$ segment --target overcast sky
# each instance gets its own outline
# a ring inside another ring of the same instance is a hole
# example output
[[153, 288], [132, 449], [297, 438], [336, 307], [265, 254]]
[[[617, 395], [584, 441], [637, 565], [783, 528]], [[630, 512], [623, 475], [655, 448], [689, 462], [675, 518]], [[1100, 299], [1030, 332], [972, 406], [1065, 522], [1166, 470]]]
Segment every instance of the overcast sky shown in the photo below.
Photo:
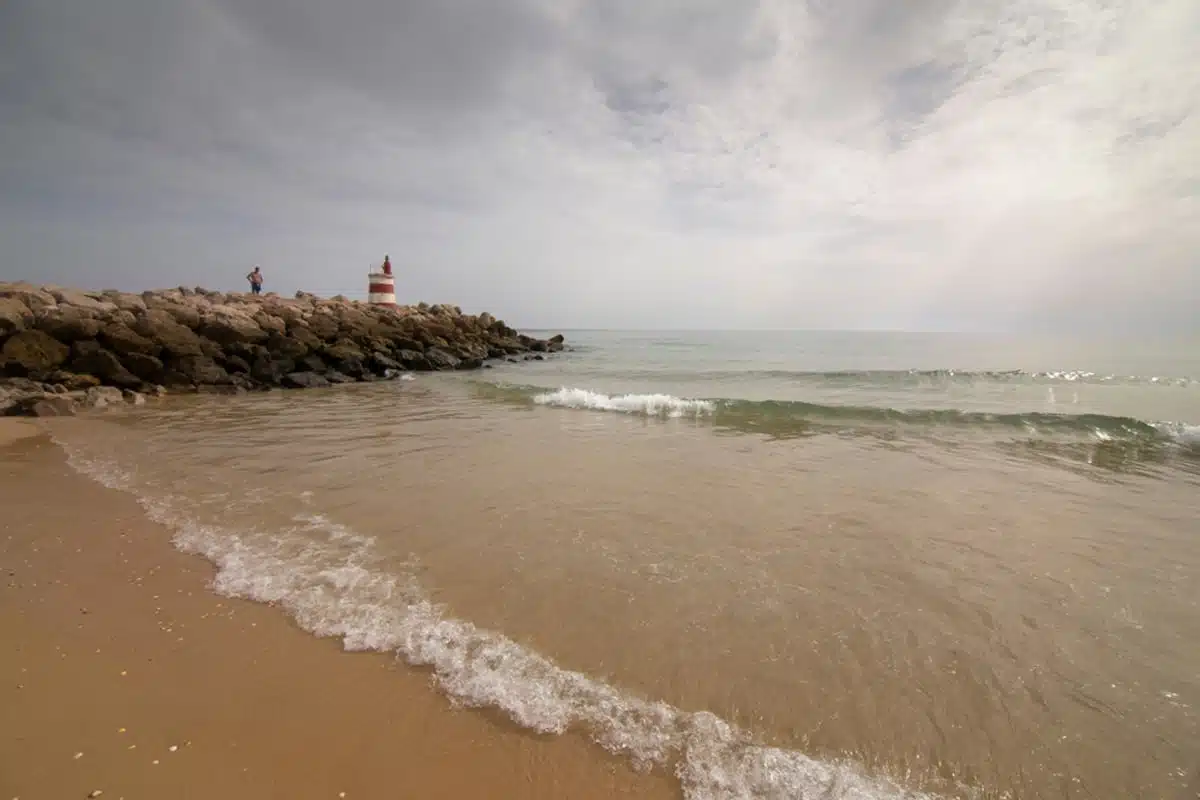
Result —
[[351, 0], [3, 0], [0, 4], [0, 278], [139, 290], [181, 284], [240, 290], [251, 265], [262, 264], [269, 290], [365, 296], [366, 269], [388, 252], [397, 270], [400, 301], [453, 302], [531, 327], [1007, 329], [1200, 330], [1200, 3], [1194, 0]]

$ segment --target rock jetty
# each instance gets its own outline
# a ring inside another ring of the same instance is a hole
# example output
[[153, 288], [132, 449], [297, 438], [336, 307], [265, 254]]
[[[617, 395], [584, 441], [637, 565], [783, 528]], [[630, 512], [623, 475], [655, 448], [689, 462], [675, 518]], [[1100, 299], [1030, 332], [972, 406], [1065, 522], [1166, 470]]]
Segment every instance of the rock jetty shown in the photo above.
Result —
[[491, 360], [540, 359], [564, 348], [562, 335], [544, 341], [520, 334], [490, 314], [466, 315], [456, 306], [424, 304], [385, 309], [340, 297], [325, 299], [303, 292], [288, 298], [181, 288], [135, 294], [0, 282], [0, 415], [70, 415], [77, 408], [144, 401], [145, 396], [174, 392], [210, 391], [236, 393], [269, 388], [308, 388], [392, 378], [409, 371], [478, 369]]

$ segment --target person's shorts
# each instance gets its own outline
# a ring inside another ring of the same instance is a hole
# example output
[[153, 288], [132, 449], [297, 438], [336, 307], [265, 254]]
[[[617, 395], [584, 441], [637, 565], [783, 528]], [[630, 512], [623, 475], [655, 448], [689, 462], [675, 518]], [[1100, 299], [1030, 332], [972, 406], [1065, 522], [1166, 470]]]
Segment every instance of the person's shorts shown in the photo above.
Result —
[[261, 285], [252, 284], [251, 287], [252, 294], [256, 295], [261, 293]]

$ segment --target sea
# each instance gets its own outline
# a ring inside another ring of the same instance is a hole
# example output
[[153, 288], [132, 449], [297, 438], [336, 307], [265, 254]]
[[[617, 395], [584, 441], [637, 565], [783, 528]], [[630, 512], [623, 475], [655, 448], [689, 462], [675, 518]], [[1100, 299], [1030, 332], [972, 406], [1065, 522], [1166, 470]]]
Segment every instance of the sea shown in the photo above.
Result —
[[388, 652], [431, 674], [434, 692], [536, 735], [581, 735], [640, 769], [668, 771], [685, 798], [1200, 798], [1200, 342], [896, 333], [567, 331], [567, 353], [473, 372], [404, 375], [400, 380], [312, 391], [174, 398], [54, 432], [76, 470], [138, 499], [150, 517], [170, 528], [176, 546], [216, 564], [215, 593], [275, 604], [312, 635], [338, 638], [346, 650]]

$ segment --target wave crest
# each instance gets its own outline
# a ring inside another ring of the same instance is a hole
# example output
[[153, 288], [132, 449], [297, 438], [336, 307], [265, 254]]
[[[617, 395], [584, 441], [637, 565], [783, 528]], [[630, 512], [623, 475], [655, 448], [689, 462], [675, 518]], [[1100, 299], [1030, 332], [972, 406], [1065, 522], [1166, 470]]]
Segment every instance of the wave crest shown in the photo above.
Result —
[[716, 405], [712, 401], [679, 398], [668, 394], [639, 394], [609, 395], [584, 389], [563, 387], [556, 391], [537, 394], [532, 398], [535, 404], [569, 408], [609, 411], [676, 418], [686, 416], [703, 416], [714, 412]]

